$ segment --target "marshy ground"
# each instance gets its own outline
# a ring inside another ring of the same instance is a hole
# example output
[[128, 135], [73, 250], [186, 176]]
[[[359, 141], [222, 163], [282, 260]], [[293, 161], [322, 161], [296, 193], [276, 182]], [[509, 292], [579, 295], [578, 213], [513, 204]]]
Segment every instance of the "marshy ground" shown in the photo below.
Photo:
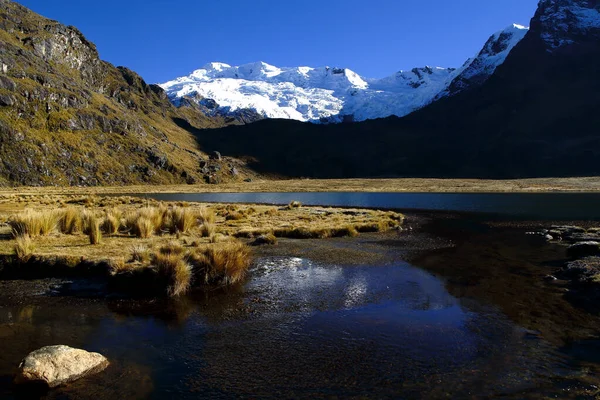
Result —
[[153, 288], [166, 286], [169, 295], [181, 295], [194, 286], [232, 284], [242, 279], [249, 266], [253, 251], [249, 246], [274, 245], [282, 238], [297, 239], [325, 239], [335, 237], [355, 237], [364, 232], [383, 232], [401, 227], [404, 218], [402, 214], [386, 211], [316, 207], [304, 207], [296, 201], [284, 206], [207, 204], [164, 202], [124, 196], [106, 197], [67, 195], [41, 195], [37, 196], [6, 196], [0, 200], [0, 255], [3, 266], [3, 274], [15, 277], [56, 276], [79, 274], [111, 275], [117, 281], [136, 281]]

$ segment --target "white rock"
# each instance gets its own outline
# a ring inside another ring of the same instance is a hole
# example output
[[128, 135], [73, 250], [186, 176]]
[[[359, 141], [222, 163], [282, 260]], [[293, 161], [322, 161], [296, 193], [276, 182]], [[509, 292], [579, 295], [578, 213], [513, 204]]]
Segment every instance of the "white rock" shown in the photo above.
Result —
[[103, 356], [97, 353], [91, 353], [84, 350], [77, 349], [66, 346], [60, 345], [58, 346], [50, 346], [42, 348], [31, 353], [21, 362], [15, 380], [15, 384], [38, 383], [44, 383], [52, 388], [104, 370], [109, 365], [109, 361]]

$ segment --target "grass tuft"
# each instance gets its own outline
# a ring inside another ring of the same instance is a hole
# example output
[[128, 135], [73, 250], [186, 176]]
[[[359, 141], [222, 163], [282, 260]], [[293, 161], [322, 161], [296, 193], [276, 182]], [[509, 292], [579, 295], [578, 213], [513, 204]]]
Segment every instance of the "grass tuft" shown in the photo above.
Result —
[[60, 217], [59, 224], [59, 228], [61, 233], [70, 235], [84, 231], [83, 230], [83, 223], [81, 210], [74, 207], [70, 207], [63, 211]]
[[27, 262], [32, 255], [35, 250], [35, 246], [32, 239], [29, 235], [21, 235], [16, 237], [16, 242], [14, 248], [14, 253], [19, 261], [23, 262]]
[[157, 268], [159, 273], [167, 282], [167, 294], [172, 297], [183, 295], [190, 289], [192, 278], [192, 270], [190, 266], [185, 260], [184, 255], [180, 254], [165, 254], [158, 252], [153, 255], [152, 263]]
[[257, 237], [252, 243], [253, 246], [268, 245], [276, 245], [277, 243], [277, 238], [274, 234], [270, 233], [266, 234], [264, 234]]
[[93, 213], [89, 213], [86, 215], [86, 219], [85, 223], [90, 242], [90, 244], [94, 245], [98, 245], [102, 243], [102, 237], [101, 226], [103, 222], [101, 218], [99, 218]]
[[29, 209], [11, 218], [8, 222], [12, 229], [13, 235], [16, 237], [28, 235], [31, 237], [43, 236], [47, 236], [56, 230], [60, 216], [56, 211], [52, 210], [34, 211]]
[[150, 262], [151, 255], [149, 250], [146, 246], [142, 245], [134, 245], [131, 249], [131, 261], [134, 262], [139, 262], [143, 264], [146, 264]]
[[172, 222], [174, 227], [177, 232], [183, 233], [187, 233], [197, 225], [198, 219], [193, 211], [189, 208], [185, 208], [175, 207], [171, 213]]
[[109, 235], [116, 235], [119, 231], [121, 225], [121, 221], [122, 213], [119, 209], [115, 208], [108, 210], [105, 214], [104, 221], [102, 227], [105, 233]]
[[201, 237], [210, 237], [215, 234], [216, 230], [216, 226], [213, 223], [205, 222], [200, 226], [199, 233]]
[[137, 219], [134, 224], [134, 233], [141, 238], [146, 239], [151, 238], [154, 234], [156, 230], [155, 226], [152, 219], [147, 217], [142, 216]]
[[185, 253], [185, 248], [178, 242], [174, 240], [173, 240], [168, 243], [160, 248], [159, 253], [165, 255], [181, 255]]
[[242, 280], [245, 276], [251, 262], [250, 249], [247, 245], [237, 241], [229, 241], [200, 247], [192, 251], [189, 257], [190, 262], [197, 276], [206, 284], [216, 284], [225, 285], [234, 284]]

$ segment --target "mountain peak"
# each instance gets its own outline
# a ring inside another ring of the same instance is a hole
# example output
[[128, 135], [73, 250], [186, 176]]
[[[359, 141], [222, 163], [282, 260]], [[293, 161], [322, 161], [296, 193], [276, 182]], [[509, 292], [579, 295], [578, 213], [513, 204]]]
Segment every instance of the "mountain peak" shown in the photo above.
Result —
[[528, 28], [518, 24], [513, 24], [490, 37], [479, 54], [465, 63], [460, 69], [427, 66], [399, 72], [391, 76], [380, 79], [365, 78], [347, 68], [326, 66], [315, 68], [302, 66], [289, 68], [273, 66], [262, 61], [235, 66], [223, 63], [213, 62], [185, 77], [179, 78], [161, 85], [175, 104], [179, 104], [179, 99], [194, 94], [196, 98], [209, 99], [227, 112], [250, 109], [267, 118], [281, 118], [305, 121], [340, 121], [350, 119], [357, 121], [387, 117], [392, 115], [403, 116], [427, 105], [437, 98], [451, 95], [483, 83], [493, 74], [497, 66], [503, 63], [510, 51], [528, 33]]
[[553, 51], [570, 45], [598, 40], [600, 37], [600, 2], [597, 0], [541, 0], [537, 11], [532, 21], [532, 31], [536, 33], [542, 39], [546, 46], [548, 51]]
[[222, 71], [225, 69], [231, 68], [232, 67], [228, 64], [219, 62], [211, 62], [209, 63], [204, 65], [201, 69], [202, 69], [210, 71]]

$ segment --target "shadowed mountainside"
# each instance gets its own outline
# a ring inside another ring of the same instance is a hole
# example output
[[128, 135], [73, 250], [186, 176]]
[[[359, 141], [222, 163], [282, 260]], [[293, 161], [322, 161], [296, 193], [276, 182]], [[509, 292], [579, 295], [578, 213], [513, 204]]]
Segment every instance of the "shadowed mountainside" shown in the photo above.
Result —
[[597, 161], [600, 154], [600, 115], [597, 108], [600, 103], [600, 83], [598, 76], [600, 61], [600, 36], [598, 28], [574, 12], [587, 12], [593, 19], [600, 9], [594, 0], [543, 0], [531, 23], [531, 30], [484, 85], [435, 103], [402, 119], [392, 118], [348, 124], [321, 126], [282, 120], [268, 120], [244, 126], [225, 128], [217, 132], [196, 131], [199, 142], [208, 148], [218, 148], [230, 155], [251, 157], [257, 161], [251, 165], [259, 171], [298, 177], [366, 177], [385, 176], [515, 178], [541, 176], [583, 176], [600, 174], [600, 165]]

